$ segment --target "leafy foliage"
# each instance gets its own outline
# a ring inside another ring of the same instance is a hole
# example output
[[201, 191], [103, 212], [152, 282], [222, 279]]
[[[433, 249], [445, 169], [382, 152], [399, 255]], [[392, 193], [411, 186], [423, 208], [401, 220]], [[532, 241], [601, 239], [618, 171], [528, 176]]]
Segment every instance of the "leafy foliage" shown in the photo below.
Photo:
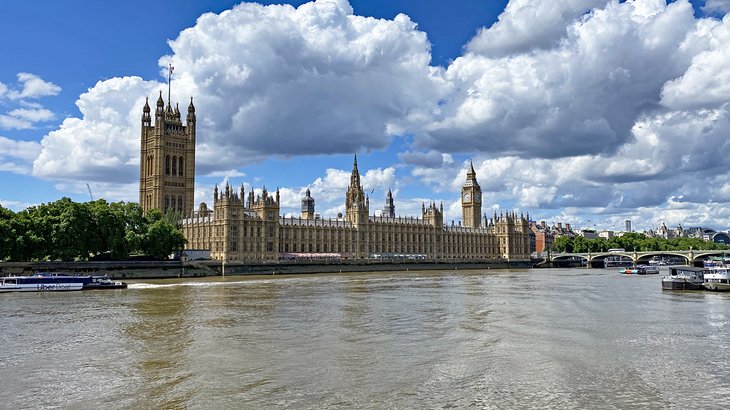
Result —
[[691, 249], [700, 250], [723, 250], [730, 249], [730, 246], [725, 245], [696, 238], [674, 238], [668, 239], [648, 237], [640, 233], [627, 233], [622, 236], [609, 239], [599, 238], [591, 240], [580, 236], [573, 238], [564, 236], [556, 238], [553, 242], [552, 250], [559, 252], [579, 253], [598, 252], [605, 252], [611, 249], [622, 248], [628, 251], [662, 251], [685, 250]]
[[128, 258], [131, 254], [140, 253], [162, 259], [174, 251], [182, 249], [185, 243], [185, 239], [174, 223], [167, 222], [179, 220], [179, 216], [164, 217], [160, 212], [154, 210], [144, 215], [140, 206], [135, 203], [107, 203], [104, 199], [83, 203], [76, 203], [66, 197], [54, 202], [32, 207], [16, 213], [0, 206], [0, 260], [24, 261], [35, 260], [84, 260], [101, 255], [106, 255], [111, 259], [119, 260]]

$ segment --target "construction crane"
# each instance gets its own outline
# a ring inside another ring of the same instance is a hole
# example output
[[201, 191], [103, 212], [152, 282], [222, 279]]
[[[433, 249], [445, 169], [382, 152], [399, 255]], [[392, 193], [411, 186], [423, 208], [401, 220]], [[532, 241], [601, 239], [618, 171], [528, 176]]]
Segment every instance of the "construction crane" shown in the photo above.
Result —
[[94, 198], [92, 192], [88, 183], [87, 184], [86, 183], [87, 187], [87, 188], [92, 202], [93, 200], [94, 202]]

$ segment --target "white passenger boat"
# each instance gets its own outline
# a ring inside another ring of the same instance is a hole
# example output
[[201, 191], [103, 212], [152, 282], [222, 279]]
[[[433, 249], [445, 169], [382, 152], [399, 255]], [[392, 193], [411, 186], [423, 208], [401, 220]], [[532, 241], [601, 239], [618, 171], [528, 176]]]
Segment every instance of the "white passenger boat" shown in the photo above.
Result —
[[115, 289], [128, 287], [125, 283], [113, 281], [106, 276], [73, 275], [54, 273], [39, 273], [28, 276], [12, 276], [0, 278], [0, 293], [9, 292], [22, 292], [75, 291], [89, 289]]
[[725, 266], [723, 267], [712, 267], [707, 270], [704, 275], [704, 281], [703, 285], [706, 289], [710, 290], [719, 291], [730, 291], [730, 267]]

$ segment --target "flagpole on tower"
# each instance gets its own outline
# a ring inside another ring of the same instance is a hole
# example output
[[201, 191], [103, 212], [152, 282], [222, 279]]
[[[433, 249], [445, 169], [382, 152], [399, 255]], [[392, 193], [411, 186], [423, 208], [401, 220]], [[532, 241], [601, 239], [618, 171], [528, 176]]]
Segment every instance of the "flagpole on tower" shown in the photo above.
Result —
[[174, 67], [173, 67], [170, 62], [168, 69], [168, 106], [171, 107], [171, 76], [174, 70]]

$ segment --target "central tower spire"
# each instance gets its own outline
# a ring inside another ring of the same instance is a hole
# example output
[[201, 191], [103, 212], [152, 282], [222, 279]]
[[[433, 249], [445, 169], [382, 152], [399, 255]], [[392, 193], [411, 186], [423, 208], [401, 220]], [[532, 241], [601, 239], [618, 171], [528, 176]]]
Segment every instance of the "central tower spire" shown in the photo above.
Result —
[[368, 199], [365, 194], [360, 179], [360, 175], [357, 166], [357, 157], [355, 155], [350, 182], [346, 196], [346, 213], [349, 221], [356, 223], [364, 222], [367, 220], [369, 208]]

